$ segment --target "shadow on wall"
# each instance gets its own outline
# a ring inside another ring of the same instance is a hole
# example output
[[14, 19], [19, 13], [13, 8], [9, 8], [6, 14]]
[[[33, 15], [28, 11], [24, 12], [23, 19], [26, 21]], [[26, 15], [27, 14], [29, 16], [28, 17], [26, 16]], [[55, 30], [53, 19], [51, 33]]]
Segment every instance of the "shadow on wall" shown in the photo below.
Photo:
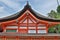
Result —
[[0, 32], [3, 32], [3, 28], [1, 26], [0, 28]]

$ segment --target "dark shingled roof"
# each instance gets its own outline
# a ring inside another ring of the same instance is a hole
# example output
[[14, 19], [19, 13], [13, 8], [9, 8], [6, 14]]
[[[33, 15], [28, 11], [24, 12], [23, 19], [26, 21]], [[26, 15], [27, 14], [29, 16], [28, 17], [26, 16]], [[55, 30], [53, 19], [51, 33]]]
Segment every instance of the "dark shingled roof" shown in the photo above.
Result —
[[2, 18], [0, 18], [0, 22], [3, 22], [12, 20], [16, 19], [22, 15], [26, 10], [29, 10], [33, 15], [39, 19], [52, 22], [60, 22], [60, 20], [51, 18], [46, 17], [34, 11], [28, 3], [27, 3], [23, 9], [19, 12], [16, 13], [16, 14], [9, 16]]

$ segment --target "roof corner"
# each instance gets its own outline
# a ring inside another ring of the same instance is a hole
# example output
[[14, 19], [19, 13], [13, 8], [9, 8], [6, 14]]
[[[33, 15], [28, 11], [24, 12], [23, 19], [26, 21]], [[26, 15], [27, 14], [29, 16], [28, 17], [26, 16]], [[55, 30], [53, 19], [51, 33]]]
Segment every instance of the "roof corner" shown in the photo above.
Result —
[[31, 6], [28, 1], [27, 1], [26, 5], [23, 7], [27, 9], [31, 9]]

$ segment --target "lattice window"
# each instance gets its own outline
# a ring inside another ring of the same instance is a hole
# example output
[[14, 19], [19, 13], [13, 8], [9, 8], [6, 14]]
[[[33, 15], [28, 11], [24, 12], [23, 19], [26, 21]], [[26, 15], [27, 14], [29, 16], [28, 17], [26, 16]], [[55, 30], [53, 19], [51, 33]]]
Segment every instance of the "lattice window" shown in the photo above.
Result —
[[19, 26], [7, 26], [5, 30], [5, 32], [17, 32], [18, 30], [17, 31], [18, 27]]
[[47, 33], [46, 30], [38, 30], [38, 33]]
[[17, 30], [15, 29], [6, 29], [6, 32], [17, 32]]
[[36, 33], [36, 30], [28, 30], [28, 33]]

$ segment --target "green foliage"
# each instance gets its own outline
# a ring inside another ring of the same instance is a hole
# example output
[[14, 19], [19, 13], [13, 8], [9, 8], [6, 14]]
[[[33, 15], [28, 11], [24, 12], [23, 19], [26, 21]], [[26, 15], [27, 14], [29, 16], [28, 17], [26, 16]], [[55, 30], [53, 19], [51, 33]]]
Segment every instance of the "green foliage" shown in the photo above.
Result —
[[[57, 10], [55, 11], [54, 10], [51, 10], [51, 12], [50, 13], [48, 13], [48, 17], [55, 18], [55, 19], [60, 19], [60, 5], [57, 7]], [[58, 24], [49, 28], [49, 30], [48, 31], [49, 33], [60, 33], [60, 24]], [[56, 12], [56, 11], [58, 11]]]
[[60, 24], [57, 24], [57, 25], [50, 27], [48, 31], [50, 33], [60, 33]]
[[57, 12], [60, 13], [60, 4], [57, 8]]
[[50, 27], [52, 28], [49, 28], [48, 32], [51, 33], [56, 33], [54, 27]]
[[57, 18], [57, 13], [53, 10], [52, 9], [50, 13], [48, 13], [48, 16], [52, 18]]
[[48, 13], [48, 17], [55, 18], [56, 19], [60, 19], [60, 4], [57, 8], [57, 12], [53, 10], [52, 9], [50, 13]]

